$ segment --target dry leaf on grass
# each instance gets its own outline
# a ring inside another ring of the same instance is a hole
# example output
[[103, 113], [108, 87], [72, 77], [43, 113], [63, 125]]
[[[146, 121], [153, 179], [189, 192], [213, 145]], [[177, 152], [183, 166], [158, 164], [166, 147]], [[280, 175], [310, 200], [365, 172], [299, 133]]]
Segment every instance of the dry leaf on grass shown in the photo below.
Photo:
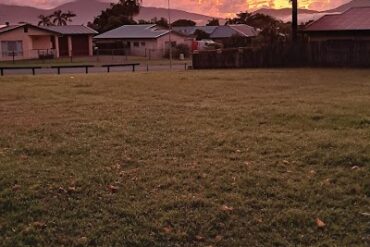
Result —
[[67, 191], [69, 192], [67, 193], [72, 193], [76, 192], [76, 187], [71, 187], [73, 186], [69, 187], [68, 187]]
[[234, 209], [235, 208], [225, 205], [224, 204], [221, 208], [222, 211], [233, 211]]
[[318, 228], [322, 228], [321, 229], [326, 227], [326, 225], [323, 221], [318, 218], [316, 220], [316, 224]]
[[12, 186], [12, 190], [15, 191], [16, 191], [20, 190], [21, 186], [17, 184], [16, 184]]
[[215, 238], [215, 242], [216, 240], [218, 242], [223, 240], [223, 236], [219, 235], [218, 234]]
[[173, 228], [169, 226], [165, 226], [167, 227], [163, 227], [163, 231], [168, 234], [172, 232], [173, 230]]
[[196, 235], [195, 238], [197, 241], [203, 241], [206, 239], [204, 237], [200, 235]]
[[46, 227], [46, 223], [41, 221], [35, 221], [37, 222], [33, 222], [32, 225], [36, 228], [40, 228], [38, 229], [42, 228], [45, 228]]
[[111, 193], [117, 193], [119, 188], [119, 187], [111, 185], [110, 186], [109, 184], [108, 189]]

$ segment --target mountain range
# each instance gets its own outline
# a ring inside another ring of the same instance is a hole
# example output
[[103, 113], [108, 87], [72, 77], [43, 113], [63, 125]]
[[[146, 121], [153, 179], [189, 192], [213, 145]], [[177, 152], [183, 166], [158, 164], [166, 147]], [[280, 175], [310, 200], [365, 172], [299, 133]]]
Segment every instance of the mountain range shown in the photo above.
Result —
[[[46, 10], [32, 7], [0, 4], [0, 23], [10, 22], [11, 23], [25, 22], [37, 24], [39, 15], [48, 15], [52, 13], [56, 10], [61, 10], [66, 11], [70, 10], [78, 15], [73, 20], [73, 24], [86, 24], [94, 19], [103, 10], [107, 9], [111, 4], [106, 2], [101, 2], [97, 0], [75, 0], [77, 1], [66, 3], [55, 8]], [[171, 17], [173, 20], [182, 19], [190, 19], [195, 21], [201, 25], [207, 23], [212, 17], [180, 10], [173, 9], [171, 12]], [[143, 6], [140, 11], [140, 14], [134, 19], [150, 20], [154, 18], [167, 17], [169, 11], [165, 8], [147, 7]]]
[[[11, 22], [9, 23], [27, 22], [37, 24], [39, 15], [48, 15], [59, 9], [65, 11], [71, 10], [78, 15], [73, 20], [73, 24], [86, 24], [91, 21], [103, 10], [104, 10], [110, 6], [110, 4], [105, 2], [101, 2], [97, 0], [77, 0], [59, 6], [53, 9], [48, 10], [31, 7], [0, 4], [0, 23]], [[357, 7], [370, 6], [370, 0], [353, 0], [334, 9], [323, 11], [319, 11], [304, 9], [299, 9], [299, 21], [304, 22], [321, 17], [323, 15], [330, 13], [342, 12], [352, 7]], [[190, 19], [194, 21], [199, 25], [203, 25], [214, 17], [173, 9], [171, 13], [172, 20], [183, 19]], [[148, 7], [142, 6], [140, 13], [135, 19], [150, 20], [154, 18], [167, 17], [168, 13], [168, 9], [162, 8]], [[291, 8], [277, 9], [261, 8], [253, 13], [260, 13], [267, 14], [284, 21], [289, 21], [291, 17]]]

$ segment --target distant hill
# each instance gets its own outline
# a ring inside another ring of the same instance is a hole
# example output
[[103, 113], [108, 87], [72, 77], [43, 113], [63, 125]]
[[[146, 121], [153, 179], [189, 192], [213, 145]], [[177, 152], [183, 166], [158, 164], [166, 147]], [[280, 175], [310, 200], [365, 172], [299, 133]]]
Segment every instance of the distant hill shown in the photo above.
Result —
[[[299, 9], [299, 22], [302, 23], [306, 22], [310, 20], [315, 20], [321, 17], [326, 14], [333, 13], [341, 13], [353, 7], [370, 7], [370, 0], [353, 0], [336, 8], [323, 11], [318, 11], [306, 9]], [[285, 21], [286, 22], [291, 20], [291, 8], [277, 9], [262, 8], [254, 12], [255, 13], [260, 13], [269, 15], [279, 20]]]
[[[258, 10], [253, 13], [259, 13], [272, 16], [273, 17], [277, 19], [283, 19], [289, 16], [290, 18], [292, 12], [291, 8], [274, 9], [266, 8], [262, 8]], [[300, 14], [312, 14], [319, 13], [319, 11], [312, 10], [306, 9], [299, 9], [298, 12]]]
[[370, 0], [353, 0], [348, 3], [342, 5], [336, 8], [330, 10], [324, 11], [328, 13], [339, 12], [343, 12], [353, 7], [370, 7]]
[[[73, 19], [73, 24], [86, 24], [91, 21], [104, 10], [110, 6], [110, 4], [105, 2], [101, 2], [97, 0], [78, 0], [61, 5], [53, 9], [47, 10], [30, 7], [0, 4], [0, 23], [11, 22], [9, 23], [27, 22], [37, 24], [39, 15], [48, 15], [59, 9], [66, 11], [70, 10], [77, 14], [77, 17]], [[190, 19], [197, 22], [200, 25], [207, 23], [207, 21], [213, 17], [188, 12], [174, 9], [171, 12], [171, 17], [173, 21], [179, 19]], [[168, 13], [167, 9], [163, 8], [147, 7], [142, 7], [140, 14], [134, 19], [150, 20], [155, 17], [167, 17]]]

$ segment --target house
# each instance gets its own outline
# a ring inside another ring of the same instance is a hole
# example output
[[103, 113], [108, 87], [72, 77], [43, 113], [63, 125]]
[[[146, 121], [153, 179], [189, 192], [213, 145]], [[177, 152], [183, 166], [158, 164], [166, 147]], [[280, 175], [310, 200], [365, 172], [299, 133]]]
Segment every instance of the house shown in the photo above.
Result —
[[238, 37], [242, 38], [246, 40], [250, 40], [258, 35], [258, 30], [253, 27], [243, 24], [235, 24], [237, 25], [214, 26], [204, 26], [174, 27], [174, 31], [181, 33], [190, 37], [195, 37], [196, 31], [200, 30], [208, 34], [210, 39], [216, 42], [225, 44], [233, 37]]
[[39, 27], [31, 24], [23, 23], [25, 24], [7, 25], [0, 26], [0, 61], [10, 60], [33, 59], [46, 57], [50, 58], [51, 57], [58, 58], [62, 56], [92, 55], [93, 50], [92, 43], [92, 36], [97, 33], [93, 30], [84, 26], [43, 27]]
[[310, 63], [316, 66], [321, 66], [366, 67], [370, 67], [370, 7], [354, 7], [340, 14], [336, 14], [326, 15], [314, 22], [306, 26], [303, 30], [303, 34], [306, 38], [308, 42], [308, 58]]
[[334, 14], [326, 15], [306, 26], [303, 30], [303, 32], [307, 38], [310, 43], [331, 43], [335, 46], [351, 45], [355, 41], [362, 41], [369, 42], [370, 46], [370, 7], [356, 7], [348, 10], [342, 13], [338, 14]]
[[56, 32], [60, 34], [58, 38], [59, 48], [59, 55], [63, 57], [64, 56], [93, 56], [93, 36], [99, 33], [87, 26], [79, 25], [69, 25], [67, 26], [50, 26], [45, 28], [53, 32]]
[[105, 49], [111, 51], [113, 50], [122, 51], [126, 54], [134, 56], [148, 56], [152, 58], [158, 58], [163, 57], [170, 46], [170, 37], [173, 47], [179, 44], [185, 44], [191, 46], [192, 39], [190, 39], [186, 36], [160, 27], [155, 24], [145, 24], [143, 25], [125, 25], [94, 37], [94, 41], [100, 52], [104, 52]]

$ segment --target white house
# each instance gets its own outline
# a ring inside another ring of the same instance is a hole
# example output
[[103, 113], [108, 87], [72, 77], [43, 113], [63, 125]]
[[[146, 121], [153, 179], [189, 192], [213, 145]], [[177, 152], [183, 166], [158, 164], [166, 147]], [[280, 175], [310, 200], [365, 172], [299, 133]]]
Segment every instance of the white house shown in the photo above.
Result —
[[170, 30], [162, 28], [154, 24], [146, 24], [144, 25], [125, 25], [110, 31], [101, 34], [94, 37], [94, 42], [100, 50], [109, 49], [125, 50], [129, 55], [138, 56], [148, 56], [152, 58], [156, 58], [163, 57], [169, 47], [170, 39], [170, 33], [173, 47], [179, 44], [185, 44], [190, 47], [192, 43], [192, 39], [191, 39], [185, 35], [174, 32], [170, 32]]

